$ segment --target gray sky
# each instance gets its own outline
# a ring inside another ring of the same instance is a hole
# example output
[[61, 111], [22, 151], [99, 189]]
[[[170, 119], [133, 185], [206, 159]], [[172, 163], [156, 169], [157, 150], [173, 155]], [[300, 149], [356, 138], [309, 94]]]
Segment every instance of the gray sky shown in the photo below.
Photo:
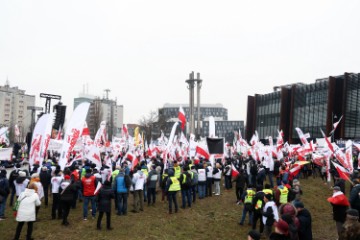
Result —
[[44, 106], [44, 101], [37, 97], [40, 92], [62, 95], [64, 104], [73, 109], [73, 100], [82, 90], [84, 84], [89, 83], [89, 93], [102, 96], [103, 89], [111, 88], [110, 98], [117, 98], [119, 104], [124, 105], [124, 123], [135, 123], [143, 116], [167, 103], [187, 103], [189, 98], [185, 81], [191, 71], [200, 72], [203, 80], [202, 103], [222, 103], [228, 110], [230, 120], [246, 120], [247, 95], [272, 92], [273, 86], [297, 82], [312, 83], [317, 79], [346, 72], [360, 72], [360, 1], [355, 0], [339, 1], [268, 1], [226, 1], [192, 0], [175, 1], [137, 0], [93, 1], [88, 0], [40, 1], [12, 1], [0, 0], [0, 84], [3, 85], [8, 77], [11, 85], [26, 90], [27, 94], [35, 94], [37, 106]]

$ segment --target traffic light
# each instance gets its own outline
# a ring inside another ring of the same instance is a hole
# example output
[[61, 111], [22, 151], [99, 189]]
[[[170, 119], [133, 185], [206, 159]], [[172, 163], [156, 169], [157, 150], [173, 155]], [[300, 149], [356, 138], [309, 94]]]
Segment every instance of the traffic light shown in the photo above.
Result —
[[59, 130], [60, 127], [63, 127], [65, 121], [66, 111], [66, 106], [59, 102], [58, 104], [54, 105], [53, 110], [54, 111], [56, 111], [55, 122], [54, 120], [53, 128], [57, 130]]

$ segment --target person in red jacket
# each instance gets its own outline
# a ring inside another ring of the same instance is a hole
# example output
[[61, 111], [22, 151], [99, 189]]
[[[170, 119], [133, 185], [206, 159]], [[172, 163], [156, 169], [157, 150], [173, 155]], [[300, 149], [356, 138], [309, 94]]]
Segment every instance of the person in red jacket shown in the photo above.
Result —
[[88, 207], [89, 201], [91, 202], [92, 212], [92, 217], [95, 218], [96, 214], [96, 201], [95, 192], [97, 185], [97, 181], [95, 176], [91, 174], [91, 169], [86, 169], [86, 174], [81, 180], [82, 191], [84, 199], [83, 210], [83, 220], [86, 221], [87, 219], [88, 211]]

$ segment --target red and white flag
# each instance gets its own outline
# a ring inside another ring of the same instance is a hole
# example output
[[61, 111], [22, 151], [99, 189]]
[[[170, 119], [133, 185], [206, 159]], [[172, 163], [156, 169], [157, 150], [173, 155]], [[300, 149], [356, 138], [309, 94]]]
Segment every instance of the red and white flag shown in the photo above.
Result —
[[332, 161], [332, 162], [338, 173], [340, 177], [341, 178], [345, 180], [349, 180], [350, 172], [340, 165]]
[[294, 176], [298, 175], [302, 167], [302, 165], [298, 165], [298, 164], [296, 165], [292, 168], [291, 168], [289, 172], [290, 174], [290, 175]]
[[333, 129], [330, 133], [331, 136], [335, 131], [337, 127], [342, 119], [343, 116], [341, 116], [339, 120], [337, 122], [333, 123]]
[[126, 124], [123, 124], [122, 133], [123, 137], [127, 138], [128, 136], [128, 129]]
[[237, 177], [239, 174], [239, 173], [233, 164], [231, 164], [232, 169], [231, 174], [233, 178]]
[[199, 146], [196, 146], [196, 153], [202, 156], [206, 159], [209, 159], [210, 158], [210, 154], [208, 153], [207, 149], [204, 148], [206, 147], [201, 146], [197, 145]]
[[94, 192], [94, 195], [97, 195], [100, 190], [102, 186], [101, 182], [99, 181], [96, 188]]
[[185, 113], [182, 107], [183, 106], [180, 106], [178, 116], [178, 118], [181, 123], [181, 129], [183, 130], [185, 129], [186, 119]]

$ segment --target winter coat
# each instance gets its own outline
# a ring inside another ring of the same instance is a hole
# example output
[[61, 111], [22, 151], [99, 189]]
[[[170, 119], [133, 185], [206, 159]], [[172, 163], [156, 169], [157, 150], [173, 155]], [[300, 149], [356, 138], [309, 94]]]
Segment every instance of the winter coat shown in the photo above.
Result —
[[75, 197], [75, 193], [80, 189], [80, 185], [79, 182], [77, 182], [63, 181], [60, 185], [59, 194], [60, 192], [60, 197], [61, 201], [66, 202], [71, 202], [73, 201]]
[[147, 181], [148, 185], [147, 187], [150, 188], [156, 188], [157, 184], [159, 181], [160, 177], [159, 173], [155, 170], [151, 170], [148, 175]]
[[334, 193], [333, 196], [327, 199], [332, 205], [333, 209], [333, 219], [336, 221], [344, 223], [346, 218], [346, 211], [348, 208], [350, 204], [345, 195], [340, 191]]
[[49, 171], [44, 171], [42, 170], [39, 175], [40, 179], [40, 181], [44, 189], [47, 189], [49, 186], [51, 182], [51, 175]]
[[348, 219], [343, 225], [343, 227], [340, 233], [340, 238], [338, 239], [345, 240], [359, 240], [360, 238], [360, 222], [359, 222], [356, 220], [350, 220]]
[[349, 201], [351, 206], [351, 208], [356, 209], [359, 211], [360, 211], [360, 184], [356, 184], [352, 189], [350, 193]]
[[113, 189], [109, 186], [103, 185], [98, 195], [98, 211], [101, 212], [111, 212], [111, 199], [115, 198]]
[[313, 239], [312, 234], [312, 220], [310, 212], [305, 208], [301, 209], [303, 210], [298, 211], [297, 218], [299, 219], [300, 223], [300, 227], [298, 231], [299, 239], [304, 240], [311, 240]]
[[138, 170], [133, 176], [132, 182], [134, 185], [135, 192], [137, 190], [143, 190], [144, 186], [145, 183], [146, 185], [146, 176], [142, 171]]
[[126, 193], [128, 192], [131, 185], [131, 180], [129, 175], [125, 175], [125, 173], [124, 172], [120, 172], [116, 177], [114, 181], [114, 190], [118, 193]]
[[41, 202], [38, 195], [35, 191], [34, 189], [30, 189], [26, 188], [24, 192], [21, 193], [18, 199], [19, 200], [21, 200], [19, 207], [17, 212], [16, 221], [21, 222], [31, 222], [36, 220], [36, 216], [35, 212], [36, 206], [40, 206]]
[[276, 202], [270, 201], [266, 203], [263, 210], [263, 215], [262, 220], [264, 224], [264, 225], [268, 226], [272, 226], [275, 221], [279, 221], [279, 216], [277, 207], [275, 203]]
[[8, 193], [9, 195], [10, 190], [9, 186], [9, 182], [6, 177], [7, 176], [0, 176], [0, 195], [4, 197], [7, 197]]
[[15, 187], [16, 191], [16, 196], [18, 196], [25, 190], [27, 186], [30, 181], [29, 179], [25, 177], [19, 177], [21, 176], [17, 177], [15, 181], [14, 182]]

